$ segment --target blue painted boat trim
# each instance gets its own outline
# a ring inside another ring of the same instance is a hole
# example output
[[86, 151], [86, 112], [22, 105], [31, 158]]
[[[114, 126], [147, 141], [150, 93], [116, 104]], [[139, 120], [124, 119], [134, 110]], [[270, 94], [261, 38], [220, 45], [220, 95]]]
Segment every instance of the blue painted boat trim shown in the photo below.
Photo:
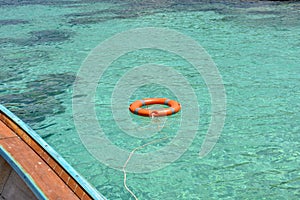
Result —
[[[29, 135], [47, 152], [53, 157], [53, 159], [57, 161], [69, 174], [69, 175], [73, 177], [77, 182], [93, 199], [98, 200], [106, 200], [106, 198], [101, 194], [93, 187], [69, 164], [49, 145], [33, 130], [25, 123], [15, 115], [7, 109], [7, 108], [0, 104], [0, 110], [4, 113], [21, 128]], [[20, 167], [16, 162], [16, 167]], [[25, 181], [28, 180], [27, 178]]]
[[11, 154], [6, 151], [1, 145], [0, 148], [0, 154], [13, 169], [20, 177], [26, 184], [35, 195], [38, 199], [42, 200], [46, 200], [48, 199], [45, 195], [35, 183], [35, 182], [31, 177], [22, 167], [11, 155]]

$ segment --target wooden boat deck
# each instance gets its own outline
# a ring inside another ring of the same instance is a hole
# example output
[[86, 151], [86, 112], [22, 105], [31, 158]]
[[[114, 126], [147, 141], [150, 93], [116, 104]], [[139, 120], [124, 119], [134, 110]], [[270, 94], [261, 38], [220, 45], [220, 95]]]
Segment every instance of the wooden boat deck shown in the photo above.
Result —
[[[7, 181], [12, 171], [15, 171], [31, 190], [37, 199], [61, 199], [65, 200], [86, 199], [106, 199], [101, 195], [94, 191], [87, 183], [82, 180], [78, 174], [74, 174], [74, 170], [69, 166], [65, 162], [59, 155], [38, 136], [35, 136], [39, 139], [33, 138], [32, 134], [37, 134], [28, 127], [25, 127], [25, 131], [21, 124], [14, 122], [19, 118], [12, 119], [3, 112], [3, 106], [0, 110], [0, 190], [0, 197], [8, 199], [16, 199], [8, 195], [14, 195], [13, 187], [11, 187]], [[8, 163], [13, 170], [9, 170], [7, 167]], [[33, 197], [29, 197], [25, 199], [33, 199]], [[64, 168], [68, 167], [71, 172]], [[57, 159], [63, 161], [58, 163]], [[31, 135], [27, 133], [32, 131]], [[38, 140], [42, 140], [42, 143]], [[77, 177], [80, 180], [76, 180]]]
[[[38, 155], [19, 137], [0, 120], [0, 144], [14, 160], [18, 161], [19, 165], [29, 174], [36, 184], [46, 196], [50, 199], [62, 199], [62, 193], [63, 195], [63, 199], [79, 199], [77, 196], [49, 166], [42, 158]], [[0, 177], [2, 174], [0, 171]]]

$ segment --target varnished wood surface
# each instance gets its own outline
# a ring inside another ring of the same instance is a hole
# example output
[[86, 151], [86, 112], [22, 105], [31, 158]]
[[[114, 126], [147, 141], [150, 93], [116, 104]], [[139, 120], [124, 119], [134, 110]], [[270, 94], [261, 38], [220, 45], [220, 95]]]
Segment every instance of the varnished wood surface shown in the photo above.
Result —
[[9, 128], [0, 120], [0, 145], [10, 154], [13, 159], [17, 161], [22, 168], [27, 172], [35, 183], [41, 190], [49, 199], [79, 199], [78, 197], [63, 181], [42, 158], [38, 155], [19, 137]]
[[[91, 200], [93, 199], [98, 200], [106, 200], [106, 198], [101, 194], [92, 186], [75, 170], [50, 146], [33, 130], [26, 124], [2, 105], [0, 103], [0, 122], [2, 122], [0, 129], [0, 156], [4, 156], [4, 157], [10, 164], [16, 172], [24, 177], [31, 175], [30, 172], [25, 172], [22, 167], [18, 164], [18, 160], [12, 157], [9, 152], [5, 148], [11, 149], [12, 147], [7, 146], [5, 147], [1, 144], [1, 140], [5, 140], [8, 142], [12, 141], [14, 142], [19, 141], [24, 147], [24, 145], [36, 155], [42, 161], [42, 165], [48, 166], [48, 171], [52, 171], [65, 185], [70, 190], [78, 197], [74, 199]], [[28, 181], [28, 178], [22, 178], [39, 197], [41, 199], [54, 199], [44, 195], [38, 187], [34, 187], [38, 184], [34, 184], [32, 180], [36, 181], [31, 177], [30, 176]], [[62, 200], [63, 199], [69, 199], [64, 193], [59, 194], [63, 196]], [[35, 170], [39, 170], [39, 165], [31, 165], [35, 166]], [[48, 185], [55, 184], [56, 183], [47, 182]], [[24, 157], [26, 155], [19, 152]], [[21, 155], [18, 159], [22, 159]], [[57, 200], [62, 198], [56, 198]], [[14, 143], [10, 144], [13, 145]]]

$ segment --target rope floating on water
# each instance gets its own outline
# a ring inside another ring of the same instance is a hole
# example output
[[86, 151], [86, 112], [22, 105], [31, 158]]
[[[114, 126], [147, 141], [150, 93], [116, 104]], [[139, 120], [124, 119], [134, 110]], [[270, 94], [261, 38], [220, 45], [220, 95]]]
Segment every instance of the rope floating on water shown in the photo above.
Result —
[[132, 150], [122, 169], [124, 176], [124, 181], [123, 181], [125, 189], [130, 193], [135, 200], [139, 200], [138, 199], [134, 193], [129, 189], [126, 182], [127, 180], [126, 168], [128, 164], [128, 163], [133, 155], [136, 151], [145, 147], [151, 144], [164, 140], [168, 139], [168, 137], [165, 137], [160, 139], [154, 140], [143, 145], [135, 148], [135, 149]]

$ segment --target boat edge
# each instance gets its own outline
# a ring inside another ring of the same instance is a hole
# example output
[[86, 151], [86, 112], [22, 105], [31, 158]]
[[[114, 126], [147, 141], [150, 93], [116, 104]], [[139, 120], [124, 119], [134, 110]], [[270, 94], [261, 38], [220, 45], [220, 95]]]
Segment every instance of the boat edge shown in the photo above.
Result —
[[[5, 106], [0, 104], [0, 111], [1, 111], [9, 118], [14, 122], [29, 135], [57, 162], [68, 172], [70, 176], [72, 176], [74, 180], [76, 180], [79, 185], [94, 199], [97, 200], [106, 200], [106, 198], [101, 194], [85, 179], [61, 156], [32, 129], [31, 129], [29, 125], [28, 125], [19, 118], [5, 107]], [[15, 162], [13, 166], [17, 168], [20, 167], [15, 160], [9, 158], [9, 154], [5, 153], [5, 151], [2, 147], [3, 153], [4, 156], [8, 156], [7, 159], [12, 162]], [[22, 168], [18, 169], [18, 170], [21, 174], [18, 175], [25, 181], [26, 181], [30, 180], [22, 170]], [[35, 194], [39, 196], [37, 197], [41, 197], [45, 196], [39, 193]], [[34, 186], [29, 181], [25, 183], [29, 183], [29, 187], [30, 187]], [[22, 175], [24, 175], [28, 178], [24, 178], [27, 180], [24, 180]]]
[[38, 199], [44, 200], [48, 199], [45, 195], [35, 183], [35, 182], [31, 177], [16, 160], [12, 157], [10, 153], [5, 150], [1, 145], [0, 148], [0, 155], [12, 168], [26, 184], [31, 190]]

